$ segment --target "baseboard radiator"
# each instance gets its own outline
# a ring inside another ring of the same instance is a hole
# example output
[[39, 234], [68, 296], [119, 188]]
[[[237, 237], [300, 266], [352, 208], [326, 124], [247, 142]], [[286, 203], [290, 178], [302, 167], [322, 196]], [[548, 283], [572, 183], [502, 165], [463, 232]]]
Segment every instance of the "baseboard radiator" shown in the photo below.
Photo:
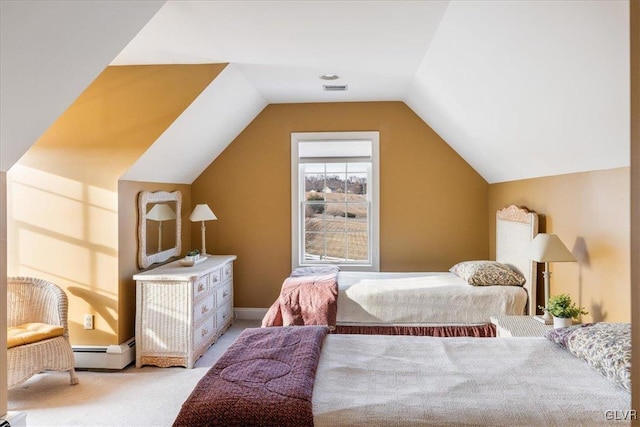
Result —
[[0, 427], [27, 427], [26, 418], [26, 413], [13, 411], [9, 411], [4, 417], [0, 417]]
[[77, 369], [92, 369], [119, 370], [123, 369], [130, 364], [135, 361], [135, 338], [132, 338], [127, 341], [119, 345], [99, 346], [92, 346], [72, 345]]
[[[119, 345], [99, 346], [92, 346], [72, 345], [77, 369], [119, 370], [123, 369], [135, 361], [135, 338], [132, 338], [127, 341]], [[266, 314], [268, 308], [235, 308], [234, 312], [236, 319], [240, 319], [261, 320]]]

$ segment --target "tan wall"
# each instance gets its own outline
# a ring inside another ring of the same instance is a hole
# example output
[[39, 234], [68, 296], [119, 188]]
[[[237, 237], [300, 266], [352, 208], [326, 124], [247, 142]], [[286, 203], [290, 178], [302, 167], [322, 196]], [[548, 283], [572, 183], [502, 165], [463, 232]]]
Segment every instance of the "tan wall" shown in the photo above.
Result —
[[[563, 242], [580, 260], [575, 263], [552, 263], [549, 268], [552, 273], [550, 294], [568, 293], [591, 313], [582, 319], [588, 321], [629, 322], [631, 310], [630, 297], [630, 206], [629, 167], [610, 170], [588, 172], [494, 184], [489, 189], [489, 213], [494, 217], [496, 210], [511, 204], [524, 206], [542, 215], [540, 231], [558, 235]], [[491, 257], [495, 256], [495, 238], [491, 237]], [[495, 235], [495, 221], [492, 220], [490, 237]], [[538, 293], [541, 302], [543, 294]]]
[[[224, 68], [224, 64], [200, 65], [108, 67], [78, 98], [8, 173], [9, 212], [8, 219], [8, 235], [11, 252], [8, 257], [8, 275], [34, 276], [54, 281], [66, 290], [69, 297], [69, 324], [72, 344], [99, 345], [118, 344], [131, 336], [132, 304], [130, 290], [121, 297], [122, 278], [119, 266], [119, 210], [118, 181], [120, 177], [217, 75]], [[83, 330], [82, 323], [83, 314], [95, 314], [95, 330]]]
[[120, 180], [118, 194], [119, 202], [119, 277], [120, 281], [118, 305], [118, 311], [121, 326], [119, 332], [118, 343], [124, 342], [135, 335], [135, 282], [131, 277], [140, 271], [137, 261], [138, 257], [138, 194], [142, 191], [164, 191], [169, 192], [180, 191], [182, 196], [182, 256], [191, 244], [191, 224], [188, 219], [190, 214], [191, 198], [191, 185], [148, 183]]
[[[238, 258], [234, 265], [235, 307], [268, 307], [277, 297], [283, 280], [291, 271], [291, 235], [290, 132], [351, 131], [380, 131], [381, 212], [380, 243], [381, 269], [387, 271], [443, 271], [461, 259], [485, 259], [488, 255], [488, 184], [431, 129], [402, 102], [373, 102], [367, 103], [283, 104], [268, 106], [198, 178], [192, 185], [192, 204], [208, 203], [219, 219], [207, 223], [207, 250], [219, 254], [236, 254]], [[192, 226], [192, 241], [197, 247], [200, 240], [198, 224]]]

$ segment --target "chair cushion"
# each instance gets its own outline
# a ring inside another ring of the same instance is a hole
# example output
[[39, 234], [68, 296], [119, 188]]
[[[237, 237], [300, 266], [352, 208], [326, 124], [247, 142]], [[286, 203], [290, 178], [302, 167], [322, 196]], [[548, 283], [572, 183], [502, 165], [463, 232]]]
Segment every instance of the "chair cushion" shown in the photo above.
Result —
[[8, 328], [7, 335], [7, 348], [11, 348], [16, 346], [33, 343], [39, 341], [64, 335], [64, 327], [57, 325], [51, 325], [43, 323], [34, 322]]

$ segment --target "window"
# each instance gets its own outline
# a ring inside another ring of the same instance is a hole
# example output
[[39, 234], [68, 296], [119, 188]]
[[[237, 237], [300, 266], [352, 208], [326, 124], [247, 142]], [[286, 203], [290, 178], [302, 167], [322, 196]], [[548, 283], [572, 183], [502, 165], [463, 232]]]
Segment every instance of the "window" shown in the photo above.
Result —
[[339, 265], [342, 269], [378, 271], [379, 267], [379, 164], [379, 132], [331, 132], [327, 133], [292, 133], [292, 267], [323, 264]]

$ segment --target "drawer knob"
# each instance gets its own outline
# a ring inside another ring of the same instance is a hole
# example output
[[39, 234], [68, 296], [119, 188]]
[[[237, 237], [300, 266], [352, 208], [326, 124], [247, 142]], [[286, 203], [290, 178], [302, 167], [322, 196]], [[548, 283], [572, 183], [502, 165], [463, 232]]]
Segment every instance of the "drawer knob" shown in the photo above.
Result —
[[225, 319], [226, 319], [228, 315], [229, 314], [225, 312], [224, 314], [223, 312], [222, 318]]
[[228, 295], [228, 291], [224, 291], [223, 293], [223, 297], [226, 297]]
[[202, 308], [202, 312], [203, 314], [208, 312], [209, 310], [207, 306], [208, 305], [203, 305]]
[[198, 292], [200, 292], [204, 291], [204, 284], [202, 283], [201, 282], [198, 286]]

